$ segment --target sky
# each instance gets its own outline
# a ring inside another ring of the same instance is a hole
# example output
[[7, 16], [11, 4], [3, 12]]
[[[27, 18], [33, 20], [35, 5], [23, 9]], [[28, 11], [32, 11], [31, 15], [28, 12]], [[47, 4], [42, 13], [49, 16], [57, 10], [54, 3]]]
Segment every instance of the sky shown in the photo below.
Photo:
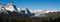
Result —
[[47, 9], [56, 10], [60, 10], [60, 0], [0, 0], [0, 3], [3, 4], [11, 3], [15, 5], [16, 5], [17, 8], [28, 8], [30, 10], [43, 10]]

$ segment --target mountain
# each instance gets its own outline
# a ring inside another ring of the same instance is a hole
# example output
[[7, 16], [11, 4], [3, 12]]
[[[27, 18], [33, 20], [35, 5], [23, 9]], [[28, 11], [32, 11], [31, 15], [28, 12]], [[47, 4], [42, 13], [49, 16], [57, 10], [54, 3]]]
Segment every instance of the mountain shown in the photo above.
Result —
[[25, 11], [22, 10], [22, 8], [17, 8], [18, 12], [22, 14], [25, 14]]
[[25, 11], [25, 14], [30, 14], [30, 10], [29, 12], [28, 8], [22, 8], [23, 11]]
[[9, 4], [0, 4], [0, 15], [5, 16], [3, 15], [7, 15], [11, 17], [28, 17], [33, 16], [33, 13], [29, 13], [31, 12], [27, 9], [29, 8], [25, 8], [19, 9], [21, 8], [15, 8], [17, 7], [13, 4], [7, 3]]
[[17, 8], [18, 12], [22, 11], [22, 8]]
[[8, 14], [8, 13], [5, 8], [4, 5], [0, 4], [0, 14], [5, 13], [3, 14]]
[[27, 9], [29, 8], [17, 8], [19, 13], [28, 15], [33, 16], [34, 16], [34, 13], [32, 13]]
[[17, 12], [17, 9], [15, 5], [13, 4], [8, 3], [8, 4], [5, 5], [6, 10], [13, 12], [13, 11]]
[[[53, 19], [60, 18], [60, 11], [56, 12], [51, 12], [43, 14], [44, 16], [42, 17], [51, 17]], [[41, 16], [41, 15], [40, 14], [40, 16]]]
[[[59, 18], [60, 18], [60, 10], [53, 10], [53, 12], [49, 11], [51, 12], [45, 13], [46, 12], [42, 13], [40, 12], [39, 14], [41, 15], [36, 15], [37, 13], [39, 12], [35, 13], [35, 15], [36, 16], [31, 16], [34, 17], [43, 17], [41, 18], [51, 17], [52, 19]], [[44, 11], [45, 11], [45, 10], [44, 9]]]
[[34, 13], [36, 17], [37, 16], [44, 15], [46, 13], [52, 12], [51, 13], [60, 11], [60, 10], [30, 10], [30, 12]]

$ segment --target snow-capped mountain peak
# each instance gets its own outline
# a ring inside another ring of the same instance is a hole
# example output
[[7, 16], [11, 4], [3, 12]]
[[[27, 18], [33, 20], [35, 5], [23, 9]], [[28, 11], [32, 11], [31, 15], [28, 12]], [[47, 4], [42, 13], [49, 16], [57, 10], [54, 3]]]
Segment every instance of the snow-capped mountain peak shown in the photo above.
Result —
[[10, 4], [6, 4], [5, 8], [7, 9], [5, 10], [12, 11], [10, 12], [16, 11], [17, 8], [13, 7], [16, 5]]

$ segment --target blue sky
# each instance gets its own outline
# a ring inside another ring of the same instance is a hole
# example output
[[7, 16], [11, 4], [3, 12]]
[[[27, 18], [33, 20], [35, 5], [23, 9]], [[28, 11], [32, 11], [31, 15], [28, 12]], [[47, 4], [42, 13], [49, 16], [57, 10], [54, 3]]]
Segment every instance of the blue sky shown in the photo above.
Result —
[[16, 5], [17, 9], [18, 7], [22, 8], [26, 7], [27, 8], [30, 10], [42, 10], [49, 9], [56, 10], [60, 10], [60, 0], [0, 0], [0, 3], [3, 4], [11, 3], [15, 5]]

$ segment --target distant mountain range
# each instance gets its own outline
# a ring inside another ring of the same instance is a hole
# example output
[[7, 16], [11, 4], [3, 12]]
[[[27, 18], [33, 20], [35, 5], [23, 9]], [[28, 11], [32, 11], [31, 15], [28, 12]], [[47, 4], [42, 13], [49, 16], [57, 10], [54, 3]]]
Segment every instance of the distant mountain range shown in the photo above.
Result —
[[27, 16], [32, 17], [45, 17], [45, 14], [47, 17], [46, 13], [47, 15], [50, 11], [51, 13], [56, 12], [60, 12], [60, 10], [28, 10], [28, 8], [15, 8], [17, 7], [13, 4], [7, 3], [9, 4], [0, 4], [0, 14], [5, 14], [11, 16], [17, 16], [21, 17], [22, 14], [22, 17], [27, 17], [25, 16], [29, 17]]
[[50, 13], [56, 12], [60, 12], [60, 10], [31, 10], [29, 11], [35, 14], [35, 16], [41, 16], [39, 15], [47, 13], [52, 12]]

